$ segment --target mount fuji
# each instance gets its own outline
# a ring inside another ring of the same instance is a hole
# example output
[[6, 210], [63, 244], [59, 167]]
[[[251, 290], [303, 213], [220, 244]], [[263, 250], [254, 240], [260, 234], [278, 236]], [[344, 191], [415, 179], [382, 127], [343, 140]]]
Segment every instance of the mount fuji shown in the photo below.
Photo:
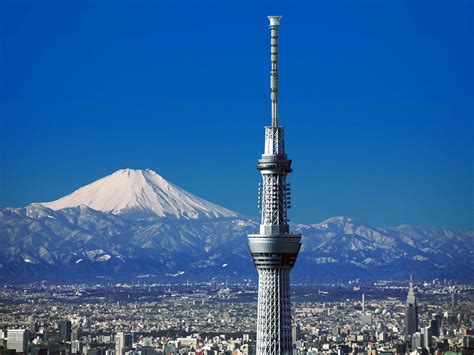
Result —
[[[167, 181], [152, 170], [123, 169], [87, 185], [56, 201], [36, 203], [20, 208], [0, 208], [0, 283], [45, 280], [61, 282], [75, 282], [105, 280], [134, 280], [138, 278], [161, 282], [203, 281], [211, 279], [256, 280], [257, 275], [247, 247], [247, 234], [258, 231], [258, 222], [196, 196]], [[474, 273], [474, 233], [409, 225], [386, 228], [375, 227], [349, 217], [334, 217], [316, 224], [293, 224], [290, 229], [303, 235], [303, 245], [293, 272], [293, 282], [333, 282], [358, 278], [367, 281], [382, 279], [406, 280], [411, 273], [418, 279], [445, 278], [470, 282]]]
[[107, 212], [123, 215], [135, 218], [158, 217], [164, 217], [192, 219], [205, 218], [238, 217], [237, 213], [202, 199], [184, 190], [169, 182], [152, 170], [148, 169], [144, 170], [122, 169], [83, 187], [64, 197], [52, 202], [39, 203], [45, 207], [56, 210], [84, 205], [98, 211]]

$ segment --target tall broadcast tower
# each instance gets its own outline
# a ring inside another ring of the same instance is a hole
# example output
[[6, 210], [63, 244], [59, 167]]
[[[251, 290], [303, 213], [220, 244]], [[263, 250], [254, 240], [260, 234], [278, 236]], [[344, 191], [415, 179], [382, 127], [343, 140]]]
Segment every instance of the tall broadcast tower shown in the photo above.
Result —
[[290, 286], [290, 272], [296, 260], [301, 244], [301, 235], [290, 234], [288, 225], [287, 210], [291, 207], [290, 194], [290, 185], [286, 181], [287, 175], [292, 171], [291, 162], [286, 155], [284, 147], [284, 127], [278, 126], [278, 30], [282, 16], [269, 16], [271, 33], [271, 82], [272, 126], [265, 126], [265, 144], [264, 153], [258, 162], [257, 169], [261, 172], [262, 178], [259, 189], [259, 208], [261, 212], [261, 221], [259, 234], [249, 234], [249, 248], [259, 274], [257, 332], [257, 355], [275, 355], [292, 354], [292, 348]]

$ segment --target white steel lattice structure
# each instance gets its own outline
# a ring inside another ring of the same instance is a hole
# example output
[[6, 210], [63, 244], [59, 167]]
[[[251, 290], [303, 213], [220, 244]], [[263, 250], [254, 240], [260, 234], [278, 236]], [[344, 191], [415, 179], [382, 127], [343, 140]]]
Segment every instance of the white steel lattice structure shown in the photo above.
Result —
[[290, 234], [288, 225], [287, 210], [291, 207], [290, 186], [286, 181], [287, 176], [291, 171], [291, 161], [287, 158], [284, 145], [284, 128], [278, 125], [278, 32], [281, 16], [269, 16], [271, 33], [271, 83], [272, 125], [265, 127], [265, 144], [264, 153], [258, 163], [257, 168], [261, 173], [262, 179], [259, 189], [259, 207], [261, 211], [261, 221], [259, 234], [249, 234], [249, 248], [259, 275], [257, 330], [257, 355], [279, 355], [292, 354], [290, 286], [290, 272], [296, 260], [301, 244], [301, 235]]

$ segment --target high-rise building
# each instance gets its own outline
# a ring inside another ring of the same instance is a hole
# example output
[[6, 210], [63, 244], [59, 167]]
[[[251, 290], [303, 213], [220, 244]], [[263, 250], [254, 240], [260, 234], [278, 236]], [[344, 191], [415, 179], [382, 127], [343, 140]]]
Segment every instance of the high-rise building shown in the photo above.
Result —
[[299, 340], [300, 338], [300, 332], [301, 332], [299, 324], [294, 324], [292, 328], [292, 340], [295, 341]]
[[412, 334], [418, 331], [418, 308], [414, 292], [413, 285], [413, 280], [411, 276], [410, 281], [409, 287], [406, 304], [405, 319], [405, 340], [409, 340]]
[[71, 335], [72, 331], [71, 322], [68, 320], [63, 320], [58, 323], [61, 336], [61, 340], [65, 342], [67, 341], [71, 341]]
[[291, 207], [290, 194], [290, 185], [286, 182], [287, 176], [291, 171], [291, 162], [285, 153], [284, 140], [284, 128], [278, 124], [278, 32], [281, 16], [269, 16], [271, 33], [271, 101], [272, 125], [265, 127], [265, 145], [264, 152], [257, 165], [257, 169], [261, 172], [262, 180], [259, 190], [259, 207], [261, 211], [261, 221], [259, 233], [249, 235], [249, 248], [259, 275], [258, 294], [257, 335], [257, 355], [276, 354], [290, 354], [292, 350], [292, 339], [290, 289], [290, 272], [296, 260], [301, 244], [301, 235], [289, 233], [287, 210]]
[[131, 347], [132, 345], [132, 336], [131, 334], [127, 334], [123, 332], [117, 332], [115, 336], [115, 355], [123, 355], [127, 349]]
[[432, 330], [430, 326], [422, 328], [421, 327], [421, 332], [423, 335], [423, 347], [429, 352], [432, 347]]
[[82, 335], [82, 333], [80, 329], [79, 328], [75, 328], [72, 330], [71, 337], [71, 341], [73, 341], [80, 340], [80, 339]]
[[430, 324], [430, 325], [432, 329], [432, 335], [437, 337], [440, 336], [440, 330], [442, 321], [442, 317], [440, 314], [436, 313], [434, 313], [433, 315], [432, 313], [432, 318]]
[[71, 354], [74, 355], [78, 354], [82, 354], [83, 350], [83, 345], [81, 340], [77, 340], [76, 338], [76, 340], [72, 340], [71, 345]]
[[423, 348], [424, 342], [424, 337], [422, 333], [418, 332], [414, 332], [411, 336], [412, 344], [412, 349], [414, 350]]
[[10, 349], [15, 350], [17, 354], [19, 353], [26, 354], [27, 350], [28, 339], [27, 338], [27, 331], [24, 329], [8, 329], [7, 332], [7, 348]]
[[455, 311], [456, 305], [456, 290], [454, 287], [451, 291], [451, 310], [454, 314]]
[[463, 337], [462, 354], [474, 354], [474, 335], [464, 335]]

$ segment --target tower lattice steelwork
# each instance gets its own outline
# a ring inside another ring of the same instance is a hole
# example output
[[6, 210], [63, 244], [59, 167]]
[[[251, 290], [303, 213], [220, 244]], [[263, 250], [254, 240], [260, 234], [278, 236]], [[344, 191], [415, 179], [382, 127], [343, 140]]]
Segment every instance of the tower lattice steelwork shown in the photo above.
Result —
[[291, 207], [290, 194], [290, 185], [286, 181], [287, 175], [292, 171], [291, 162], [286, 155], [284, 145], [284, 128], [278, 125], [278, 30], [282, 16], [269, 16], [271, 33], [271, 85], [272, 125], [265, 127], [265, 144], [264, 153], [258, 162], [257, 169], [261, 172], [262, 178], [259, 189], [259, 207], [261, 211], [261, 221], [259, 234], [249, 234], [249, 246], [251, 254], [259, 274], [257, 330], [257, 355], [278, 354], [292, 354], [292, 348], [290, 288], [290, 272], [296, 260], [301, 244], [301, 235], [290, 234], [288, 225], [287, 210]]

